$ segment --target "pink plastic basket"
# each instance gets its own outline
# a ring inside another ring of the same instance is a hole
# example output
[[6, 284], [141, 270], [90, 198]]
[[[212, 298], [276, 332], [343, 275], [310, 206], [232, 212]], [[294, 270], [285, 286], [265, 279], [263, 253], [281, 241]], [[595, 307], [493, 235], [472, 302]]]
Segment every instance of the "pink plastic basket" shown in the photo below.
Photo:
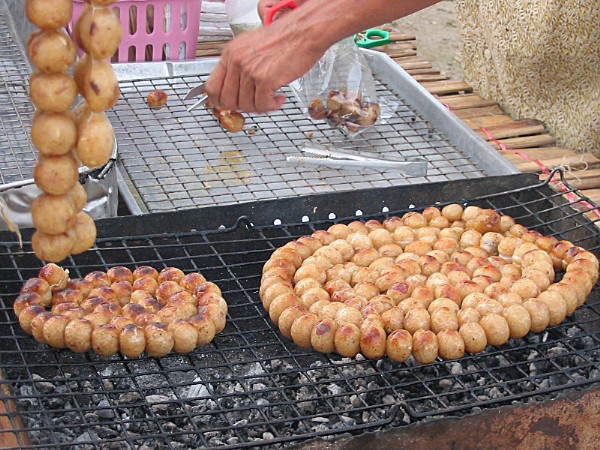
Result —
[[[112, 7], [119, 15], [123, 28], [123, 39], [114, 60], [119, 62], [136, 61], [154, 61], [167, 60], [194, 59], [196, 55], [196, 48], [199, 31], [201, 0], [118, 0]], [[73, 23], [77, 20], [87, 4], [82, 0], [74, 0]]]

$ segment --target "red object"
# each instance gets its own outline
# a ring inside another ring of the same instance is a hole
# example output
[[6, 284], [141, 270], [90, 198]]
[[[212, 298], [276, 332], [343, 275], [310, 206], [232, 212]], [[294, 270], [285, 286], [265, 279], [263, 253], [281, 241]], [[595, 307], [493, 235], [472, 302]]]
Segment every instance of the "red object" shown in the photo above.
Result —
[[264, 20], [264, 25], [268, 25], [268, 24], [272, 23], [275, 14], [280, 11], [284, 9], [297, 9], [298, 7], [294, 0], [283, 0], [276, 4], [269, 9]]

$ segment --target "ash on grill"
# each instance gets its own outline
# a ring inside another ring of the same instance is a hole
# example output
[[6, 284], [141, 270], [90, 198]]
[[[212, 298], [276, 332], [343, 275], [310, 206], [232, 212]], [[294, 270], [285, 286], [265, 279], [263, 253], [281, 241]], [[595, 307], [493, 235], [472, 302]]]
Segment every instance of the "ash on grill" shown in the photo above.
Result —
[[[107, 365], [99, 374], [101, 379], [81, 380], [74, 368], [73, 380], [53, 381], [34, 375], [34, 383], [18, 386], [18, 405], [23, 414], [32, 444], [43, 445], [52, 442], [72, 443], [76, 448], [122, 449], [129, 448], [122, 443], [135, 441], [135, 448], [189, 448], [204, 444], [211, 446], [235, 446], [241, 443], [269, 444], [270, 449], [284, 447], [284, 443], [268, 443], [277, 437], [292, 437], [298, 432], [334, 435], [365, 424], [374, 431], [405, 425], [439, 407], [434, 396], [445, 395], [453, 406], [467, 405], [463, 413], [478, 412], [481, 408], [471, 404], [504, 401], [511, 372], [527, 370], [510, 390], [516, 394], [547, 390], [544, 400], [555, 397], [551, 389], [565, 384], [565, 373], [545, 375], [552, 370], [550, 358], [560, 357], [563, 367], [579, 367], [583, 359], [561, 342], [539, 347], [547, 337], [545, 333], [526, 337], [526, 344], [537, 346], [521, 356], [522, 370], [501, 354], [484, 355], [476, 360], [470, 359], [420, 367], [420, 375], [437, 381], [429, 385], [432, 392], [422, 401], [412, 403], [415, 397], [423, 398], [423, 384], [414, 382], [406, 384], [408, 377], [404, 368], [385, 359], [372, 363], [359, 356], [355, 359], [339, 358], [332, 365], [316, 360], [306, 372], [297, 372], [293, 364], [281, 359], [239, 365], [233, 373], [217, 369], [193, 369], [183, 356], [159, 361], [170, 369], [164, 375], [156, 360]], [[575, 348], [595, 346], [593, 338], [581, 334], [579, 327], [571, 326], [565, 330]], [[593, 366], [568, 374], [571, 383], [600, 378], [600, 370]], [[59, 411], [46, 429], [38, 427], [45, 419], [37, 411]], [[495, 382], [490, 383], [490, 373], [485, 368], [503, 368], [504, 381], [495, 374]], [[168, 435], [168, 440], [144, 439], [147, 435]], [[520, 352], [524, 342], [515, 342], [512, 346]], [[81, 428], [81, 413], [90, 426]], [[600, 350], [589, 355], [599, 359]], [[329, 410], [345, 411], [332, 415]], [[199, 429], [205, 438], [199, 440]], [[389, 373], [384, 379], [380, 373]]]

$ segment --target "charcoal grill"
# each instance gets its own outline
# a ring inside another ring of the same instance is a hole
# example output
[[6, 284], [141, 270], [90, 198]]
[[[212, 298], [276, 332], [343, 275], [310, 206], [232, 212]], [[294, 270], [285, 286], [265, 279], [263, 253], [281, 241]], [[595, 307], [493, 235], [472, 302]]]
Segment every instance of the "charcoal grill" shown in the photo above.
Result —
[[117, 356], [109, 358], [50, 349], [21, 332], [11, 307], [22, 281], [37, 274], [40, 265], [27, 244], [21, 252], [11, 235], [0, 234], [0, 367], [6, 375], [0, 384], [6, 394], [2, 399], [7, 410], [14, 404], [17, 410], [5, 414], [24, 445], [25, 435], [31, 448], [57, 449], [62, 448], [230, 448], [303, 446], [313, 439], [362, 439], [370, 431], [410, 429], [434, 418], [470, 418], [474, 412], [549, 400], [567, 394], [596, 389], [600, 382], [600, 290], [597, 285], [585, 305], [560, 325], [459, 360], [420, 365], [411, 361], [400, 365], [385, 359], [377, 361], [320, 354], [299, 348], [280, 335], [267, 316], [258, 297], [261, 267], [274, 249], [291, 240], [339, 221], [385, 217], [424, 207], [458, 201], [497, 209], [532, 229], [572, 241], [600, 255], [598, 219], [590, 220], [585, 213], [532, 175], [522, 174], [419, 185], [354, 191], [103, 220], [98, 222], [99, 238], [94, 250], [71, 258], [64, 264], [75, 277], [114, 265], [178, 266], [185, 271], [198, 271], [220, 285], [230, 306], [227, 327], [212, 343], [189, 354], [130, 360]]

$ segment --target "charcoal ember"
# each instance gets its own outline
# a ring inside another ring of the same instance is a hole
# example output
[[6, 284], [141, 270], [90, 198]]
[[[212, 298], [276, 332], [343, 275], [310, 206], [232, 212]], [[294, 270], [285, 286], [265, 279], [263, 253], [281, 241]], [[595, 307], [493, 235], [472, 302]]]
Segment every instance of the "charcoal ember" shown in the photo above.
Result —
[[568, 351], [565, 347], [558, 345], [556, 346], [548, 349], [547, 354], [547, 356], [555, 357], [560, 355], [563, 354], [568, 353]]
[[165, 395], [156, 394], [152, 394], [145, 397], [146, 402], [150, 404], [153, 411], [156, 412], [164, 412], [172, 406], [173, 399]]
[[353, 427], [356, 426], [356, 420], [353, 418], [345, 415], [341, 415], [340, 418], [340, 419], [345, 425], [349, 427]]
[[541, 361], [536, 361], [532, 362], [529, 366], [529, 371], [531, 375], [537, 375], [537, 374], [546, 372], [551, 367], [551, 363], [549, 361], [539, 360]]
[[99, 416], [94, 412], [88, 412], [84, 414], [84, 417], [87, 422], [95, 422], [99, 421]]
[[337, 396], [343, 393], [344, 391], [342, 387], [337, 384], [334, 383], [327, 386], [327, 391], [328, 389], [329, 393], [335, 396]]
[[243, 427], [247, 426], [249, 422], [248, 421], [247, 419], [242, 419], [238, 421], [234, 423], [233, 422], [233, 427], [236, 428]]
[[114, 441], [116, 442], [110, 442], [106, 448], [109, 450], [128, 450], [132, 447], [126, 442], [118, 442]]
[[252, 390], [258, 392], [262, 391], [267, 389], [267, 387], [264, 383], [258, 382], [257, 383], [251, 384]]
[[93, 444], [99, 441], [99, 437], [94, 431], [86, 430], [76, 438], [73, 442], [73, 447], [71, 448], [78, 449], [92, 449], [96, 446]]
[[450, 390], [452, 387], [454, 383], [449, 379], [445, 378], [441, 380], [440, 380], [438, 384], [440, 388], [441, 388], [444, 390]]
[[504, 367], [512, 365], [513, 364], [509, 361], [508, 361], [504, 355], [497, 355], [492, 359], [494, 364], [493, 367]]
[[137, 392], [135, 391], [131, 391], [133, 392], [125, 392], [119, 396], [117, 402], [121, 404], [126, 404], [137, 403], [142, 399], [141, 395]]
[[[41, 393], [45, 394], [49, 394], [55, 391], [56, 388], [54, 384], [47, 381], [38, 381], [34, 382], [36, 389]], [[37, 375], [34, 374], [33, 379], [43, 379]]]
[[281, 405], [274, 405], [268, 412], [267, 417], [272, 418], [270, 419], [277, 420], [289, 417], [291, 413], [293, 415], [294, 412], [292, 407], [288, 405], [289, 406]]
[[67, 403], [66, 399], [64, 397], [60, 396], [53, 396], [44, 399], [44, 404], [47, 408], [52, 410], [55, 409], [59, 409], [64, 408]]
[[312, 422], [321, 423], [328, 423], [330, 422], [329, 418], [325, 417], [315, 417], [311, 419]]
[[316, 433], [322, 433], [326, 431], [330, 428], [328, 425], [324, 424], [319, 424], [312, 427], [312, 431]]
[[17, 388], [18, 395], [16, 400], [19, 406], [26, 408], [31, 405], [32, 406], [37, 406], [39, 403], [34, 393], [33, 386], [28, 384], [24, 384]]
[[201, 382], [201, 378], [195, 378], [192, 384], [180, 390], [179, 395], [181, 398], [190, 399], [196, 399], [211, 398], [212, 396], [210, 392], [212, 389], [212, 387]]
[[111, 405], [109, 401], [105, 399], [101, 400], [98, 404], [99, 409], [96, 412], [97, 416], [103, 419], [110, 420], [114, 419], [115, 415], [114, 411], [111, 409]]
[[500, 388], [496, 387], [493, 387], [489, 389], [487, 394], [489, 398], [494, 399], [500, 399], [504, 397], [504, 393], [503, 392]]
[[370, 423], [375, 420], [377, 420], [377, 418], [374, 418], [371, 412], [369, 411], [363, 411], [362, 415], [361, 416], [361, 421], [363, 424]]
[[584, 336], [571, 342], [570, 340], [570, 344], [574, 346], [574, 348], [578, 349], [579, 350], [584, 350], [588, 348], [592, 348], [596, 345], [594, 339], [590, 336]]
[[118, 438], [121, 434], [120, 432], [111, 428], [107, 426], [97, 426], [99, 427], [94, 427], [94, 432], [102, 439], [111, 439]]
[[255, 402], [257, 406], [266, 406], [270, 404], [269, 400], [268, 400], [264, 398], [261, 398], [257, 399], [256, 402]]

